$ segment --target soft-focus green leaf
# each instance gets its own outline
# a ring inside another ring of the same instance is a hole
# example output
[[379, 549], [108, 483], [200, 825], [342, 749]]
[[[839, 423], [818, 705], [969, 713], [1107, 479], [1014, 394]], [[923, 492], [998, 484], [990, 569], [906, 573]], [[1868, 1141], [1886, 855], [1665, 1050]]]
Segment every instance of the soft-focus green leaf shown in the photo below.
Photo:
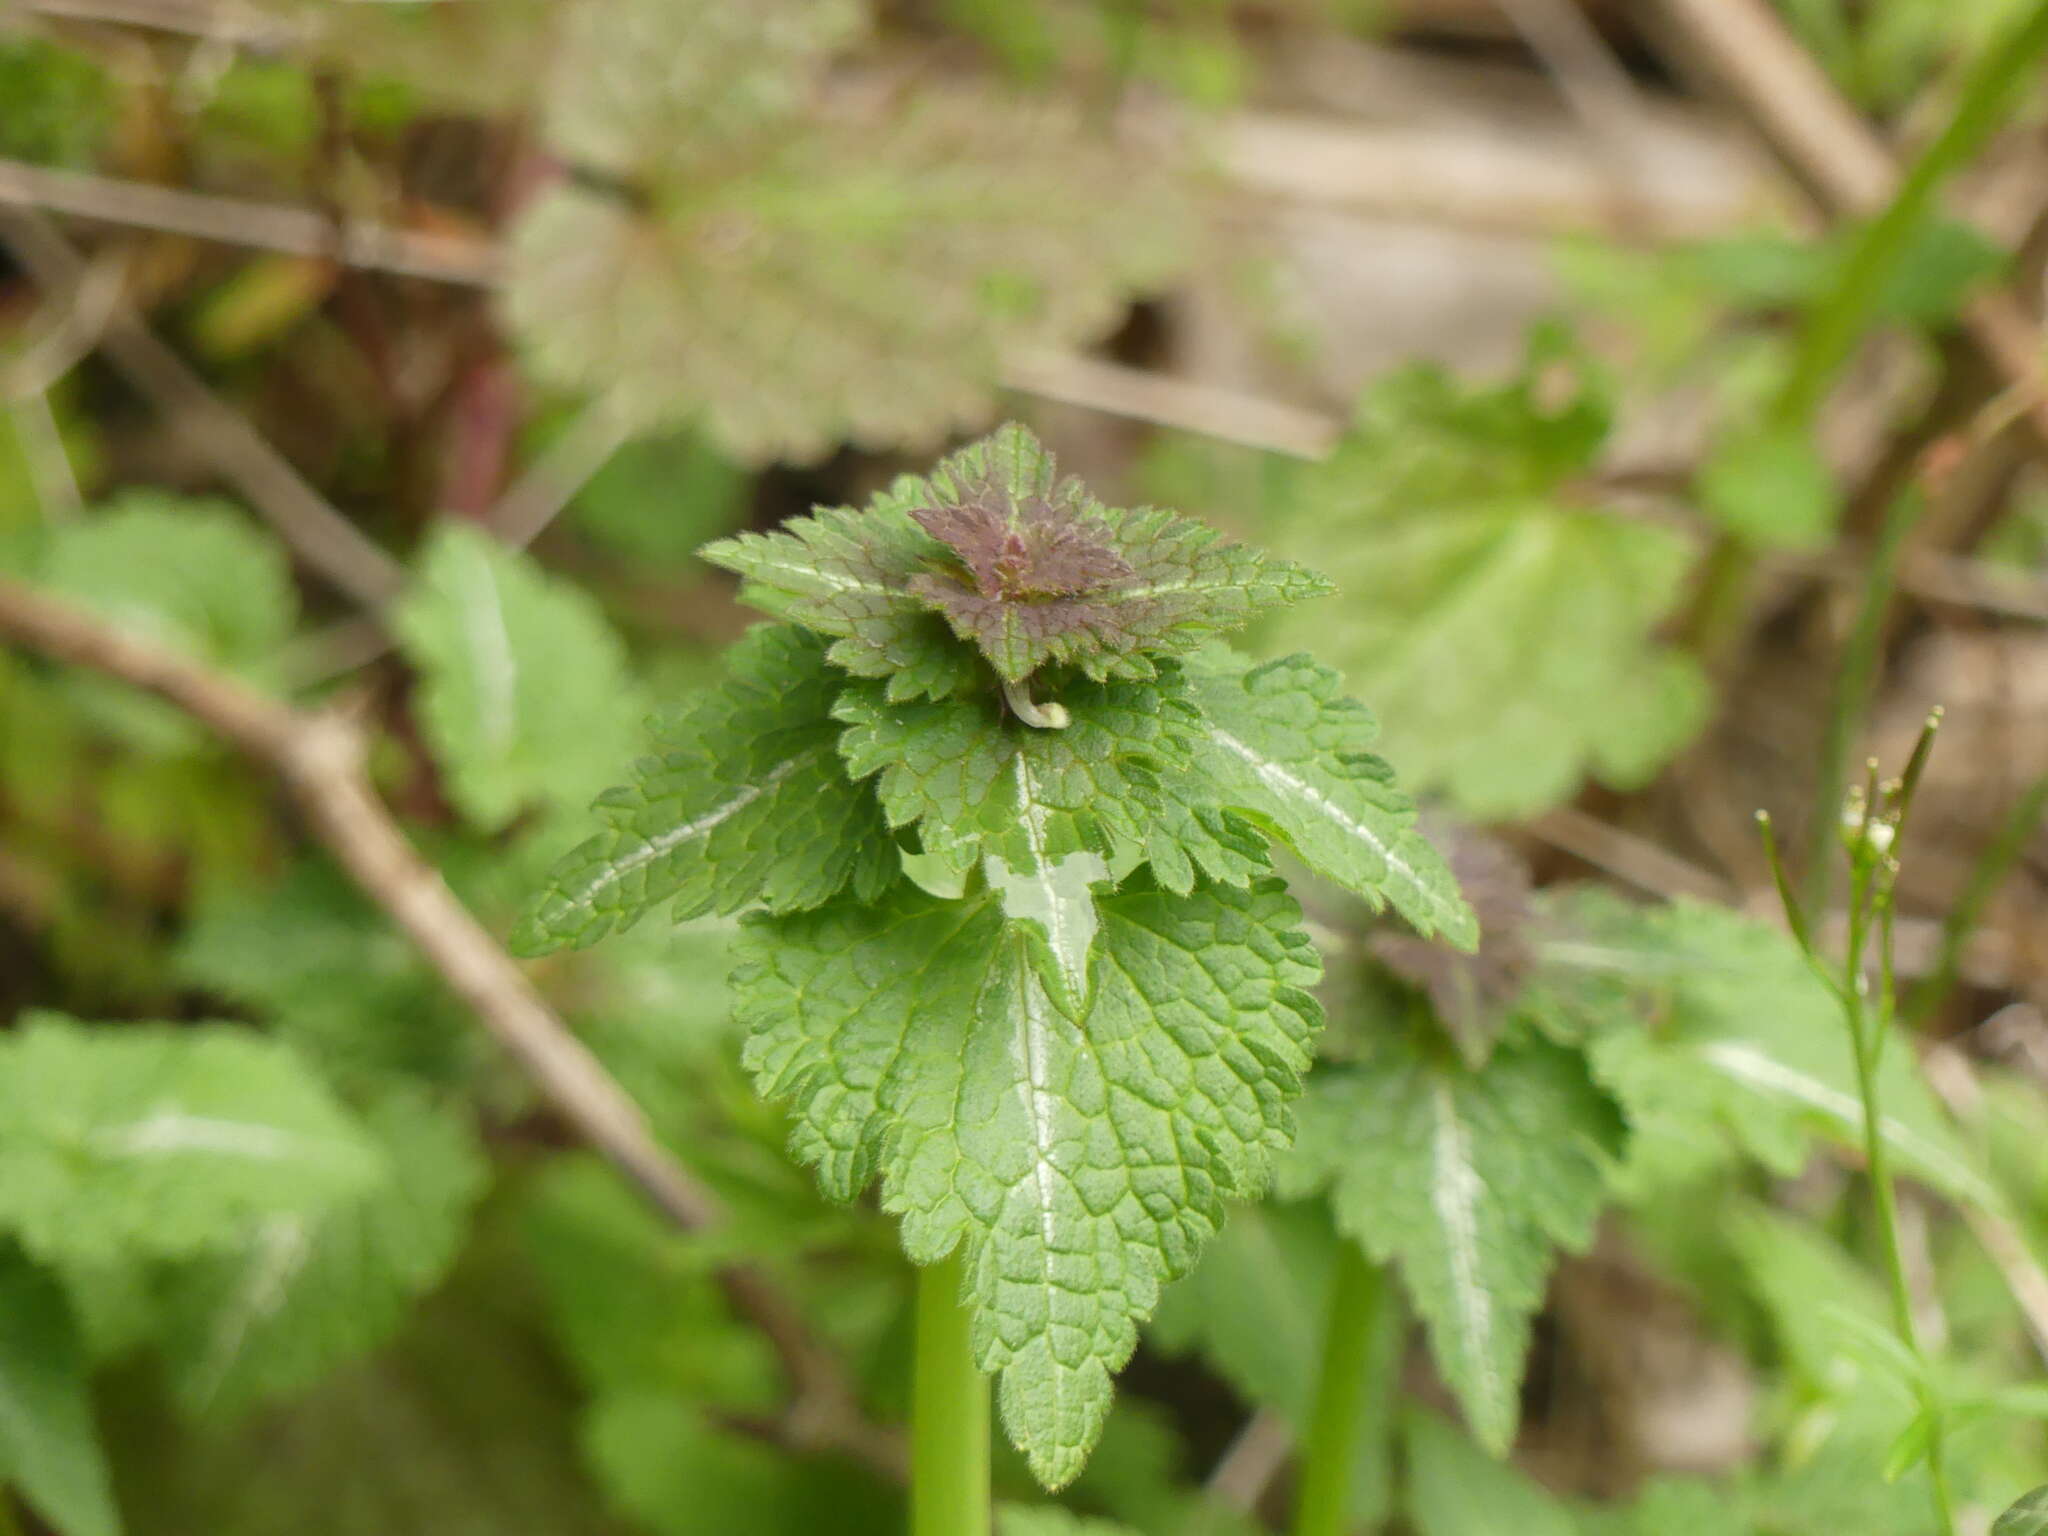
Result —
[[133, 1536], [387, 1536], [417, 1532], [443, 1536], [624, 1536], [579, 1462], [574, 1430], [577, 1407], [527, 1308], [523, 1271], [486, 1260], [469, 1265], [441, 1294], [428, 1300], [398, 1340], [371, 1361], [341, 1369], [310, 1393], [263, 1411], [231, 1434], [212, 1426], [188, 1428], [133, 1377], [102, 1407], [122, 1502]]
[[545, 577], [528, 557], [509, 549], [475, 526], [448, 519], [437, 529], [425, 552], [417, 584], [398, 606], [392, 622], [408, 659], [421, 673], [420, 718], [451, 797], [467, 817], [484, 830], [496, 830], [530, 804], [582, 806], [608, 783], [639, 745], [642, 708], [626, 672], [623, 649], [591, 598], [580, 589]]
[[170, 648], [259, 684], [272, 681], [277, 651], [296, 619], [296, 600], [283, 549], [257, 529], [243, 513], [224, 501], [130, 490], [84, 521], [62, 525], [51, 536], [42, 571], [42, 584], [98, 613], [138, 640]]
[[570, 7], [554, 60], [542, 129], [554, 145], [573, 161], [624, 177], [702, 177], [721, 161], [810, 107], [819, 72], [834, 50], [859, 34], [866, 18], [863, 0], [754, 0], [740, 7], [714, 0], [586, 0]]
[[1499, 1462], [1445, 1422], [1423, 1411], [1411, 1410], [1401, 1425], [1407, 1472], [1407, 1513], [1419, 1536], [1577, 1536], [1579, 1525], [1563, 1502], [1514, 1469]]
[[1481, 1442], [1498, 1455], [1512, 1443], [1531, 1325], [1558, 1248], [1583, 1248], [1607, 1195], [1607, 1166], [1623, 1145], [1622, 1117], [1576, 1053], [1541, 1042], [1506, 1043], [1476, 1072], [1434, 1040], [1388, 1030], [1358, 1065], [1319, 1073], [1300, 1109], [1300, 1132], [1283, 1181], [1289, 1193], [1329, 1186], [1339, 1226], [1377, 1262], [1395, 1264], [1428, 1330], [1433, 1356]]
[[[1148, 1347], [1176, 1354], [1195, 1352], [1248, 1403], [1277, 1413], [1300, 1435], [1310, 1425], [1339, 1245], [1350, 1240], [1337, 1234], [1324, 1202], [1264, 1204], [1234, 1207], [1192, 1272], [1166, 1289], [1146, 1334]], [[1393, 1410], [1404, 1331], [1400, 1306], [1380, 1307], [1367, 1364], [1361, 1421], [1357, 1427], [1350, 1483], [1350, 1517], [1361, 1526], [1386, 1519], [1392, 1494], [1390, 1443], [1384, 1427]]]
[[1133, 1528], [1113, 1521], [1080, 1516], [1052, 1505], [1004, 1504], [996, 1511], [996, 1536], [1140, 1536]]
[[0, 1039], [0, 1227], [12, 1229], [32, 1252], [90, 1259], [131, 1253], [176, 1257], [239, 1243], [272, 1218], [316, 1216], [372, 1190], [390, 1171], [386, 1158], [285, 1045], [236, 1027], [128, 1024], [91, 1027], [44, 1013]]
[[31, 1263], [10, 1243], [0, 1243], [0, 1489], [16, 1488], [60, 1536], [116, 1536], [121, 1528], [88, 1391], [86, 1355], [63, 1291], [50, 1276]]
[[743, 943], [739, 1006], [751, 1032], [746, 1055], [764, 1094], [794, 1100], [794, 1147], [834, 1198], [849, 1199], [880, 1174], [884, 1207], [901, 1216], [904, 1247], [915, 1261], [930, 1264], [964, 1243], [977, 1363], [1000, 1376], [1004, 1421], [1043, 1483], [1056, 1488], [1078, 1473], [1108, 1409], [1111, 1374], [1124, 1363], [1164, 1281], [1185, 1270], [1222, 1217], [1225, 1195], [1258, 1187], [1269, 1155], [1285, 1142], [1285, 1103], [1297, 1090], [1319, 1013], [1302, 990], [1319, 971], [1293, 905], [1274, 883], [1175, 897], [1135, 885], [1100, 900], [1092, 1002], [1083, 1024], [1053, 1008], [1022, 943], [1007, 939], [994, 901], [942, 902], [905, 888], [873, 910], [832, 909], [753, 925]]
[[442, 1278], [466, 1236], [468, 1216], [486, 1181], [487, 1167], [473, 1132], [456, 1111], [441, 1109], [419, 1096], [391, 1094], [365, 1112], [365, 1128], [381, 1145], [395, 1175], [359, 1197], [312, 1214], [284, 1213], [265, 1218], [238, 1244], [179, 1266], [164, 1281], [160, 1338], [173, 1391], [188, 1414], [231, 1420], [253, 1403], [308, 1388], [336, 1366], [367, 1353], [395, 1331], [412, 1302]]
[[387, 1084], [394, 1076], [449, 1087], [470, 1081], [488, 1058], [489, 1042], [457, 1006], [407, 938], [328, 865], [308, 858], [272, 884], [220, 885], [199, 895], [173, 961], [179, 978], [224, 1001], [248, 1008], [331, 1079], [348, 1088]]
[[1826, 544], [1833, 530], [1838, 503], [1830, 472], [1814, 443], [1801, 433], [1780, 430], [1741, 434], [1720, 445], [1700, 469], [1697, 488], [1702, 510], [1720, 526], [1752, 545], [1812, 550]]
[[906, 93], [847, 93], [718, 161], [715, 173], [675, 185], [668, 167], [644, 207], [587, 187], [557, 187], [532, 202], [512, 234], [505, 310], [536, 371], [557, 386], [605, 392], [648, 422], [700, 421], [718, 444], [741, 459], [816, 459], [841, 439], [872, 447], [924, 444], [987, 419], [1006, 353], [1089, 340], [1110, 328], [1127, 297], [1168, 272], [1185, 250], [1171, 182], [1063, 104], [927, 77]]
[[1544, 405], [1549, 372], [1540, 369], [1496, 390], [1465, 390], [1437, 370], [1417, 366], [1377, 384], [1332, 459], [1304, 473], [1281, 548], [1313, 556], [1337, 584], [1343, 600], [1283, 621], [1277, 636], [1337, 665], [1386, 726], [1386, 748], [1415, 792], [1442, 790], [1466, 813], [1482, 820], [1527, 816], [1568, 799], [1588, 773], [1619, 788], [1643, 783], [1705, 718], [1706, 688], [1694, 664], [1650, 639], [1680, 594], [1691, 556], [1687, 541], [1667, 529], [1587, 506], [1566, 479], [1584, 470], [1606, 427], [1590, 384], [1556, 410]]
[[[1782, 931], [1720, 908], [1683, 900], [1668, 907], [1639, 907], [1587, 890], [1553, 908], [1558, 934], [1543, 945], [1550, 1000], [1541, 1005], [1566, 1027], [1587, 1030], [1596, 1071], [1623, 1102], [1637, 1136], [1637, 1185], [1700, 1171], [1736, 1147], [1787, 1175], [1802, 1166], [1815, 1128], [1852, 1147], [1861, 1141], [1862, 1113], [1847, 1028], [1836, 1000], [1816, 979]], [[1884, 1133], [1906, 1169], [1953, 1195], [1992, 1206], [2000, 1200], [1920, 1077], [1908, 1040], [1889, 1041], [1878, 1074]]]
[[799, 1532], [830, 1532], [837, 1536], [892, 1536], [904, 1528], [900, 1496], [843, 1462], [791, 1457], [756, 1439], [711, 1426], [688, 1405], [660, 1393], [636, 1393], [604, 1399], [597, 1404], [584, 1433], [588, 1456], [615, 1504], [656, 1536], [790, 1536]]

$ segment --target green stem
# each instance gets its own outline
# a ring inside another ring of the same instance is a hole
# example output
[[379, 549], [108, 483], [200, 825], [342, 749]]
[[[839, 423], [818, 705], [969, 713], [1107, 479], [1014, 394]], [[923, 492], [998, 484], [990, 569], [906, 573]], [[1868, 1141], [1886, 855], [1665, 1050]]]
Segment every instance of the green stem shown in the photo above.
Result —
[[1925, 1025], [1953, 989], [1959, 975], [1963, 951], [1989, 903], [2025, 849], [2048, 810], [2048, 773], [2031, 782], [1994, 840], [1973, 868], [1966, 888], [1944, 920], [1937, 962], [1932, 972], [1914, 992], [1909, 1013], [1913, 1029]]
[[1303, 1451], [1302, 1473], [1295, 1515], [1294, 1536], [1340, 1536], [1347, 1529], [1351, 1479], [1373, 1335], [1384, 1296], [1384, 1276], [1354, 1241], [1342, 1240], [1331, 1288], [1316, 1398]]
[[1887, 516], [1867, 568], [1858, 612], [1846, 643], [1833, 694], [1822, 746], [1803, 868], [1807, 909], [1818, 913], [1826, 910], [1832, 866], [1829, 850], [1839, 832], [1839, 802], [1850, 746], [1861, 726], [1869, 700], [1883, 639], [1885, 614], [1895, 589], [1897, 571], [1905, 542], [1922, 509], [1922, 498], [1910, 493], [1897, 498]]
[[[1867, 1170], [1887, 1274], [1893, 1322], [1898, 1337], [1916, 1361], [1924, 1362], [1899, 1230], [1896, 1191], [1884, 1134], [1878, 1070], [1881, 1050], [1892, 1022], [1893, 994], [1890, 929], [1892, 918], [1888, 891], [1869, 863], [1861, 862], [1852, 877], [1844, 999], [1862, 1108], [1862, 1131]], [[1921, 1409], [1932, 1419], [1928, 1456], [1933, 1497], [1940, 1523], [1941, 1536], [1958, 1536], [1948, 1475], [1942, 1407], [1924, 1373], [1918, 1387]], [[1880, 953], [1882, 964], [1877, 1008], [1873, 1014], [1866, 1004], [1865, 952], [1869, 938], [1872, 907], [1881, 903]]]
[[976, 1368], [971, 1347], [969, 1315], [961, 1303], [962, 1265], [958, 1255], [918, 1271], [912, 1425], [912, 1536], [986, 1536], [991, 1530], [990, 1453], [990, 1396], [988, 1379]]

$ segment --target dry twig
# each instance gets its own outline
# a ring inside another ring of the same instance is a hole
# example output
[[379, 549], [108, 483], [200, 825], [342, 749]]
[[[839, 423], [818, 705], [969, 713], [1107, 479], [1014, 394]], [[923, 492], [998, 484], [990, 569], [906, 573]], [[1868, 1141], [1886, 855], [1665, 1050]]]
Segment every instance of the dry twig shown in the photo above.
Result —
[[[362, 735], [341, 715], [296, 710], [14, 582], [0, 577], [0, 636], [53, 659], [93, 669], [169, 700], [280, 776], [315, 833], [368, 897], [382, 909], [570, 1123], [681, 1228], [701, 1232], [725, 1218], [719, 1198], [655, 1141], [639, 1108], [549, 1007], [523, 972], [450, 891], [440, 874], [413, 849], [378, 798], [366, 774]], [[846, 1451], [891, 1476], [902, 1472], [902, 1455], [894, 1436], [864, 1419], [835, 1359], [814, 1339], [797, 1309], [757, 1269], [730, 1263], [717, 1271], [730, 1303], [770, 1339], [795, 1395], [785, 1429], [792, 1442]]]

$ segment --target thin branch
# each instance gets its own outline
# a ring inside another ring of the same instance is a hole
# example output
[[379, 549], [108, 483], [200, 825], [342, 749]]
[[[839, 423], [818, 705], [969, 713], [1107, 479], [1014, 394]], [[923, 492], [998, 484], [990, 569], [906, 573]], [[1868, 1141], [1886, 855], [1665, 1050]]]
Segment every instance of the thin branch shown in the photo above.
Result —
[[[399, 591], [405, 570], [323, 499], [240, 414], [216, 397], [201, 378], [130, 309], [120, 306], [110, 315], [99, 340], [101, 350], [144, 396], [208, 452], [219, 469], [274, 526], [306, 563], [355, 598], [375, 605]], [[0, 240], [39, 284], [53, 291], [69, 290], [83, 280], [87, 262], [43, 215], [0, 207]]]
[[13, 403], [43, 396], [97, 346], [120, 301], [127, 271], [126, 252], [111, 248], [92, 259], [76, 286], [61, 296], [52, 296], [42, 306], [43, 327], [0, 369], [0, 398]]
[[319, 211], [266, 201], [205, 194], [179, 188], [41, 167], [0, 159], [0, 202], [102, 222], [318, 259], [465, 286], [489, 287], [498, 280], [498, 252], [482, 239], [421, 234], [363, 221], [347, 221], [339, 229]]
[[[452, 894], [441, 875], [413, 849], [374, 792], [364, 767], [365, 745], [357, 728], [337, 714], [301, 712], [5, 578], [0, 578], [0, 636], [49, 657], [104, 673], [166, 699], [278, 774], [317, 836], [368, 897], [381, 908], [578, 1132], [625, 1174], [681, 1229], [701, 1232], [726, 1219], [719, 1199], [655, 1140], [640, 1109], [544, 1001], [527, 977]], [[809, 1443], [849, 1452], [890, 1475], [901, 1474], [902, 1456], [893, 1436], [864, 1420], [836, 1362], [811, 1335], [798, 1310], [756, 1268], [726, 1264], [716, 1273], [732, 1305], [764, 1333], [778, 1354], [795, 1396], [791, 1419]]]

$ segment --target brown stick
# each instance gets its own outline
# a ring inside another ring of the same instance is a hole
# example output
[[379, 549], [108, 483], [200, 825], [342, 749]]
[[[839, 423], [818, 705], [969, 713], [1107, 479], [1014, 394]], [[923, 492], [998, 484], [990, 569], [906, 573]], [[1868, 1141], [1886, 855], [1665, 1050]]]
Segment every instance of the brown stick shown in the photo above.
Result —
[[[543, 1000], [527, 977], [405, 838], [369, 784], [359, 730], [341, 716], [293, 709], [165, 650], [136, 641], [106, 623], [0, 577], [0, 636], [50, 657], [107, 674], [168, 700], [280, 775], [314, 832], [360, 887], [414, 943], [430, 964], [581, 1135], [625, 1174], [679, 1227], [693, 1232], [715, 1227], [726, 1218], [719, 1199], [655, 1141], [640, 1109]], [[901, 1474], [903, 1456], [892, 1435], [863, 1419], [835, 1360], [813, 1339], [797, 1310], [757, 1269], [726, 1264], [717, 1273], [732, 1306], [765, 1333], [778, 1355], [796, 1398], [788, 1429], [794, 1443], [845, 1450], [889, 1475]]]

